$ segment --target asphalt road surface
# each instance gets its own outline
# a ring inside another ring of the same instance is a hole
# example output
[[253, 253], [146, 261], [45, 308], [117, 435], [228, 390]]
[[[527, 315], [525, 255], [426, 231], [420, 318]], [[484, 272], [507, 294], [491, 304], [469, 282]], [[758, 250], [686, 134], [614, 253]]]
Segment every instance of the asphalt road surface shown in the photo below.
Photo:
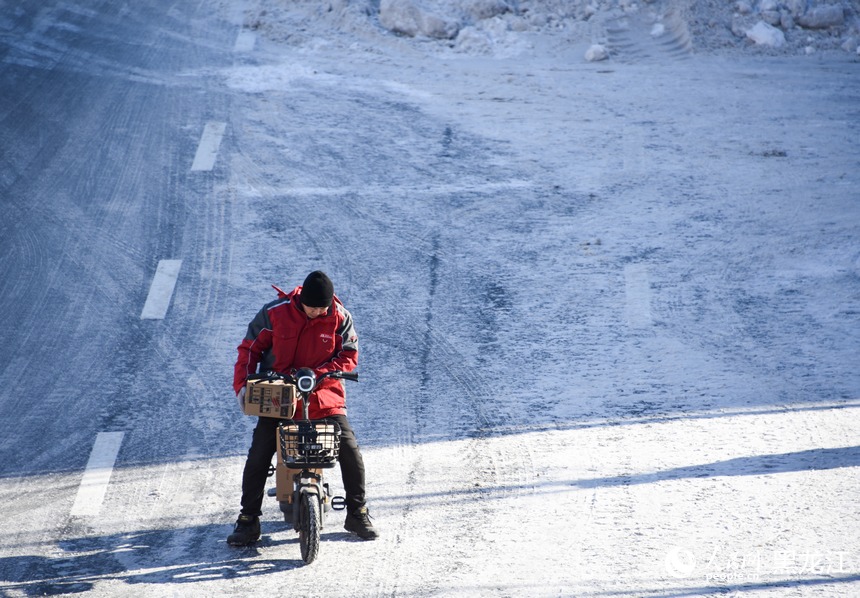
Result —
[[[725, 58], [692, 54], [688, 37], [659, 45], [647, 30], [612, 29], [609, 41], [629, 50], [600, 65], [581, 59], [590, 41], [499, 29], [502, 56], [456, 54], [443, 42], [397, 38], [351, 3], [224, 1], [0, 0], [0, 595], [129, 596], [295, 595], [382, 596], [720, 595], [734, 587], [775, 595], [855, 595], [857, 580], [858, 352], [857, 63], [846, 57]], [[295, 534], [284, 526], [274, 501], [266, 502], [261, 543], [238, 551], [224, 543], [238, 511], [240, 473], [254, 421], [239, 413], [230, 389], [236, 347], [256, 310], [276, 296], [270, 283], [289, 289], [315, 268], [328, 271], [359, 329], [361, 382], [348, 387], [350, 415], [368, 466], [369, 503], [382, 537], [368, 544], [342, 531], [341, 513], [329, 518], [318, 562], [303, 568]], [[774, 556], [814, 551], [824, 564], [810, 572], [799, 559], [778, 570], [740, 571], [725, 555]]]

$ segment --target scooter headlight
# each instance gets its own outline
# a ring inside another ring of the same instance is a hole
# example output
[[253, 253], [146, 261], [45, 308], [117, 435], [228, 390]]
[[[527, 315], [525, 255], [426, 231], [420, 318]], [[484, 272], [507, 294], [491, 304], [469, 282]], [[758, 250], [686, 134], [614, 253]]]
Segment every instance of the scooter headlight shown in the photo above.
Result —
[[316, 376], [312, 369], [307, 368], [303, 368], [298, 370], [295, 377], [297, 386], [299, 391], [304, 393], [308, 393], [312, 391], [316, 384]]

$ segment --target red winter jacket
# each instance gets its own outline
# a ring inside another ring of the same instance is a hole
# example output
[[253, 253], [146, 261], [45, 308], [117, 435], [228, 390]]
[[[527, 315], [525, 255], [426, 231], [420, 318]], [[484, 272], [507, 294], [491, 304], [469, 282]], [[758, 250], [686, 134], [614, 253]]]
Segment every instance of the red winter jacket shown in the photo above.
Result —
[[[299, 298], [301, 286], [289, 293], [279, 293], [280, 298], [265, 305], [249, 324], [245, 338], [238, 347], [238, 357], [234, 370], [233, 388], [237, 393], [244, 386], [249, 375], [266, 371], [289, 372], [292, 368], [310, 367], [318, 374], [334, 370], [353, 371], [357, 365], [358, 340], [351, 315], [335, 296], [332, 306], [325, 315], [310, 320], [302, 309]], [[345, 393], [342, 381], [326, 378], [311, 396], [308, 416], [315, 419], [346, 413]], [[297, 413], [301, 414], [302, 405], [299, 399]]]

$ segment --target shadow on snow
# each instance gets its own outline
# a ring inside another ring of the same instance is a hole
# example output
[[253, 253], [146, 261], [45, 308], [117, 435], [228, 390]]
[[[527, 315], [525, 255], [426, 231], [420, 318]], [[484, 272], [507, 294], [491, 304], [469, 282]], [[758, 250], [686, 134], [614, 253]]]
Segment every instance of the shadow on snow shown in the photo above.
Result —
[[707, 464], [680, 467], [649, 473], [586, 479], [548, 482], [544, 483], [444, 490], [439, 492], [381, 497], [374, 499], [376, 503], [409, 502], [419, 499], [453, 498], [458, 497], [463, 500], [470, 500], [486, 498], [503, 498], [513, 492], [533, 492], [547, 493], [568, 491], [571, 487], [587, 489], [592, 488], [607, 488], [655, 483], [683, 479], [763, 475], [815, 470], [827, 470], [860, 466], [860, 446], [823, 449], [815, 449], [788, 453], [741, 457]]
[[[0, 594], [12, 590], [31, 596], [83, 593], [92, 589], [97, 582], [108, 580], [121, 580], [131, 584], [181, 584], [212, 580], [248, 578], [296, 569], [305, 565], [299, 556], [298, 537], [282, 525], [263, 523], [263, 536], [256, 545], [245, 548], [232, 548], [224, 541], [231, 528], [227, 525], [203, 525], [185, 528], [150, 530], [101, 536], [82, 536], [58, 542], [59, 549], [65, 553], [57, 557], [29, 555], [0, 558]], [[291, 559], [259, 558], [262, 552], [278, 546], [285, 546], [296, 557]], [[323, 541], [359, 541], [349, 534], [339, 530], [322, 534]], [[282, 532], [289, 537], [282, 538]]]

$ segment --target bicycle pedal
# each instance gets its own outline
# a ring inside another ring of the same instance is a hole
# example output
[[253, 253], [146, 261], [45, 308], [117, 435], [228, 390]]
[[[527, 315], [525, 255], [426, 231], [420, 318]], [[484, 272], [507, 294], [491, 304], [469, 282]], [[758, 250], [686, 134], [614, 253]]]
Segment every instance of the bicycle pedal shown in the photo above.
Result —
[[345, 498], [341, 496], [334, 496], [331, 500], [331, 509], [338, 511], [346, 509], [347, 504]]

